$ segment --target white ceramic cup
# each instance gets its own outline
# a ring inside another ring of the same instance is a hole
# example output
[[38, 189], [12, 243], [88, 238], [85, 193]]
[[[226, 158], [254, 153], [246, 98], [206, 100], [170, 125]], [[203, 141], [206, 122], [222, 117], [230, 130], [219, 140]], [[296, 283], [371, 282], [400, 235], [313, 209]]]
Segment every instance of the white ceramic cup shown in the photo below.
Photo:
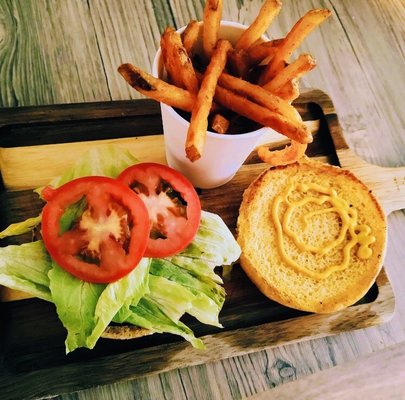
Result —
[[[238, 134], [223, 134], [207, 131], [206, 142], [201, 158], [192, 163], [186, 156], [185, 145], [189, 122], [181, 116], [171, 107], [161, 102], [161, 111], [164, 135], [166, 159], [169, 166], [177, 170], [187, 177], [195, 187], [206, 189], [218, 187], [230, 181], [249, 155], [255, 148], [259, 141], [261, 136], [273, 130], [269, 128], [262, 128], [250, 132]], [[229, 40], [233, 45], [241, 34], [247, 27], [241, 24], [222, 20], [219, 34], [220, 38]], [[153, 61], [152, 73], [155, 77], [164, 78], [165, 74], [160, 48]], [[181, 33], [186, 27], [177, 30]], [[201, 37], [198, 45], [201, 46]]]

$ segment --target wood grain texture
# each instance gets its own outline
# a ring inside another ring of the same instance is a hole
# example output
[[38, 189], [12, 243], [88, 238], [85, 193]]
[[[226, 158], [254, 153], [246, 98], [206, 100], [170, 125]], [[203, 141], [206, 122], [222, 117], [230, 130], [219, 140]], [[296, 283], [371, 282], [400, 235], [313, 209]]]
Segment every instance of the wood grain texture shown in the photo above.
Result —
[[350, 168], [355, 175], [371, 188], [374, 194], [378, 199], [387, 215], [394, 211], [404, 209], [405, 207], [405, 167], [400, 167], [392, 168], [376, 166], [365, 162], [357, 156], [351, 151], [347, 149], [338, 151], [338, 156], [341, 163], [342, 167]]
[[0, 2], [0, 57], [1, 105], [6, 106], [62, 103], [98, 100], [110, 100], [104, 69], [99, 52], [93, 25], [87, 2], [81, 1], [30, 0], [16, 1], [4, 1]]
[[[121, 59], [130, 58], [134, 64], [149, 66], [156, 49], [149, 46], [166, 25], [182, 25], [191, 18], [201, 18], [203, 0], [115, 1], [89, 1], [1, 0], [0, 5], [0, 105], [7, 106], [97, 101], [136, 98], [136, 92], [129, 89], [113, 74]], [[405, 165], [404, 102], [400, 88], [404, 75], [404, 41], [403, 36], [404, 6], [402, 0], [383, 2], [376, 0], [284, 0], [282, 12], [269, 30], [270, 35], [276, 37], [286, 33], [293, 23], [309, 8], [326, 7], [333, 10], [333, 16], [304, 42], [300, 50], [310, 52], [318, 61], [318, 67], [303, 79], [304, 86], [320, 88], [332, 97], [348, 144], [355, 153], [365, 160], [386, 167]], [[383, 326], [285, 346], [198, 366], [61, 396], [60, 399], [92, 399], [131, 398], [154, 399], [240, 399], [333, 366], [345, 363], [405, 340], [405, 279], [403, 274], [405, 219], [403, 210], [390, 214], [388, 251], [385, 264], [396, 294], [397, 307], [395, 317]], [[228, 17], [244, 23], [253, 21], [261, 0], [224, 0], [224, 11]], [[152, 4], [152, 15], [138, 4]]]
[[396, 167], [392, 168], [379, 166], [368, 163], [354, 153], [349, 147], [344, 139], [342, 130], [330, 100], [324, 92], [320, 92], [315, 96], [319, 99], [322, 99], [322, 106], [336, 151], [341, 167], [349, 169], [371, 189], [381, 204], [386, 214], [387, 215], [394, 211], [400, 210], [405, 208], [405, 167]]
[[[392, 317], [394, 306], [394, 297], [384, 270], [379, 276], [376, 284], [358, 304], [338, 313], [327, 315], [307, 315], [285, 308], [264, 298], [248, 280], [237, 266], [225, 283], [227, 298], [221, 314], [221, 322], [225, 328], [221, 333], [195, 324], [196, 333], [203, 337], [207, 350], [203, 352], [191, 348], [186, 342], [159, 342], [160, 335], [153, 335], [151, 344], [142, 340], [129, 341], [130, 345], [141, 346], [131, 351], [120, 351], [116, 341], [99, 344], [91, 353], [92, 357], [83, 359], [74, 355], [76, 363], [72, 366], [61, 351], [63, 341], [53, 308], [40, 302], [15, 302], [2, 306], [8, 322], [7, 330], [3, 330], [3, 366], [0, 387], [4, 398], [12, 398], [14, 387], [18, 385], [21, 397], [46, 396], [119, 380], [139, 378], [147, 375], [248, 354], [282, 344], [331, 335], [384, 323]], [[75, 161], [76, 157], [91, 147], [111, 143], [128, 148], [150, 161], [162, 161], [163, 144], [161, 135], [145, 136], [111, 140], [86, 141], [93, 125], [99, 126], [98, 120], [104, 118], [88, 107], [87, 114], [81, 110], [83, 121], [76, 119], [71, 126], [72, 133], [76, 130], [82, 131], [82, 124], [88, 124], [89, 131], [82, 142], [32, 146], [24, 146], [30, 139], [29, 135], [22, 136], [18, 147], [0, 149], [2, 174], [13, 182], [18, 181], [14, 188], [19, 188], [21, 176], [30, 188], [40, 185]], [[345, 146], [330, 98], [320, 91], [314, 91], [304, 94], [295, 104], [319, 131], [314, 132], [314, 141], [308, 148], [316, 147], [327, 160], [332, 161], [335, 155], [334, 142]], [[231, 182], [214, 190], [203, 190], [200, 194], [202, 208], [220, 215], [231, 230], [235, 231], [237, 217], [243, 191], [258, 174], [268, 167], [259, 161], [253, 162], [253, 157], [237, 174]], [[38, 214], [42, 205], [32, 191], [4, 191], [1, 196], [1, 223], [5, 225]], [[10, 122], [14, 123], [16, 112], [20, 117], [20, 124], [41, 117], [42, 123], [46, 123], [45, 115], [31, 108], [23, 109], [10, 109]], [[119, 130], [120, 124], [126, 124], [126, 103], [116, 102], [116, 110], [105, 107], [110, 115], [122, 115], [115, 118], [115, 127]], [[68, 114], [65, 109], [69, 107], [46, 108], [51, 113], [50, 120], [60, 122]], [[20, 293], [1, 290], [1, 298], [7, 301], [21, 299]], [[64, 128], [55, 124], [53, 128], [55, 141], [64, 140]], [[110, 136], [107, 129], [99, 132], [99, 139]], [[107, 367], [113, 367], [117, 370], [112, 375], [106, 371]], [[146, 102], [139, 101], [133, 105], [142, 108]], [[146, 110], [143, 115], [147, 121], [152, 114]], [[31, 315], [35, 315], [35, 335], [31, 320]], [[5, 116], [2, 121], [4, 129], [9, 127]], [[316, 118], [329, 122], [313, 124]], [[35, 380], [26, 373], [32, 370], [35, 374]], [[25, 165], [12, 163], [13, 159], [20, 163], [23, 158]], [[87, 374], [87, 370], [103, 372]], [[141, 110], [132, 114], [142, 116]], [[307, 106], [316, 104], [318, 108]], [[161, 357], [164, 348], [165, 358]], [[324, 107], [326, 114], [320, 112]], [[80, 378], [84, 373], [86, 380]], [[155, 111], [156, 119], [160, 115]], [[13, 374], [13, 369], [20, 373]]]
[[[293, 398], [297, 400], [311, 399], [312, 400], [349, 398], [353, 400], [362, 399], [366, 396], [368, 400], [391, 399], [404, 399], [405, 385], [403, 366], [405, 359], [405, 345], [401, 343], [359, 359], [353, 362], [341, 365], [315, 374], [298, 381], [285, 384], [271, 391], [265, 391], [249, 398], [252, 400], [259, 400], [270, 399], [285, 400]], [[384, 365], [389, 367], [383, 369]]]
[[151, 71], [152, 62], [160, 40], [160, 35], [163, 30], [162, 23], [170, 21], [170, 10], [165, 2], [143, 0], [139, 1], [125, 0], [116, 0], [112, 2], [99, 0], [89, 3], [91, 18], [93, 22], [98, 43], [99, 52], [103, 60], [103, 66], [110, 94], [112, 100], [116, 100], [140, 97], [139, 93], [129, 87], [117, 71], [118, 66], [127, 62], [131, 62], [146, 70]]
[[[114, 144], [128, 149], [134, 153], [140, 161], [152, 161], [166, 163], [164, 148], [164, 140], [162, 135], [147, 135], [143, 137], [116, 138], [93, 141], [87, 141], [57, 144], [48, 144], [32, 146], [0, 148], [0, 169], [4, 186], [9, 190], [20, 190], [31, 189], [45, 185], [51, 180], [53, 176], [60, 175], [65, 169], [73, 164], [75, 160], [91, 148], [99, 145]], [[274, 148], [279, 148], [288, 144], [288, 140], [275, 132], [270, 132], [261, 138], [259, 144], [266, 144], [271, 143]], [[307, 123], [315, 135], [319, 127], [319, 121], [314, 120]], [[259, 161], [254, 151], [251, 156], [252, 161]], [[65, 157], [59, 157], [62, 150]], [[32, 170], [32, 165], [36, 165], [36, 169]]]
[[[22, 148], [9, 148], [0, 150], [0, 167], [4, 185], [11, 190], [19, 190], [30, 189], [46, 185], [53, 177], [61, 174], [69, 166], [73, 165], [75, 161], [91, 148], [108, 144], [113, 144], [121, 147], [126, 148], [135, 154], [140, 161], [146, 161], [153, 160], [156, 162], [166, 163], [164, 151], [164, 142], [162, 136], [145, 136], [141, 141], [134, 138], [124, 139], [110, 139], [100, 140], [96, 143], [92, 141], [70, 143], [54, 145], [53, 144], [36, 146], [30, 146]], [[35, 170], [29, 167], [29, 162], [36, 166]], [[61, 151], [64, 151], [65, 157], [60, 157]], [[52, 164], [52, 168], [48, 167]]]
[[[274, 322], [251, 327], [242, 328], [237, 331], [226, 331], [202, 337], [207, 348], [203, 351], [191, 348], [188, 343], [181, 342], [158, 346], [154, 348], [139, 349], [119, 355], [105, 358], [96, 358], [72, 367], [68, 364], [50, 368], [35, 369], [33, 373], [37, 379], [21, 373], [9, 376], [11, 386], [2, 382], [3, 400], [12, 398], [15, 386], [19, 386], [19, 395], [23, 398], [31, 398], [34, 392], [37, 396], [48, 396], [54, 394], [54, 388], [59, 393], [63, 393], [68, 390], [79, 390], [98, 383], [111, 383], [124, 379], [132, 379], [185, 366], [191, 366], [221, 360], [225, 358], [240, 356], [282, 344], [299, 341], [306, 337], [318, 338], [326, 335], [333, 335], [343, 332], [352, 327], [353, 320], [359, 322], [358, 329], [369, 325], [370, 318], [374, 318], [373, 323], [383, 323], [385, 317], [384, 308], [389, 307], [385, 311], [392, 312], [391, 306], [383, 292], [386, 279], [383, 273], [378, 278], [382, 289], [380, 303], [378, 299], [370, 306], [364, 305], [354, 306], [342, 313], [331, 314], [326, 316], [320, 314], [300, 317], [295, 320], [301, 330], [294, 328], [289, 320]], [[114, 368], [115, 374], [109, 373], [110, 367]]]

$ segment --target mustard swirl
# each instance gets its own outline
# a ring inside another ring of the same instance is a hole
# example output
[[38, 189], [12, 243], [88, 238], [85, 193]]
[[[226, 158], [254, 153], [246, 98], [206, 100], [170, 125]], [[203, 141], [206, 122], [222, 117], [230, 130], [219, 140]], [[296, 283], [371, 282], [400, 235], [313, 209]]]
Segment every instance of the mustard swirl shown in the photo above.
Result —
[[[289, 183], [284, 191], [275, 198], [272, 205], [272, 218], [276, 229], [278, 248], [280, 254], [284, 262], [296, 270], [296, 271], [318, 280], [326, 278], [335, 272], [344, 270], [349, 265], [351, 249], [358, 243], [359, 247], [356, 253], [359, 258], [364, 259], [371, 257], [373, 250], [369, 247], [377, 239], [371, 235], [371, 228], [367, 225], [359, 225], [357, 211], [345, 200], [339, 197], [335, 189], [324, 187], [318, 184], [312, 183], [299, 183], [295, 185], [293, 183]], [[302, 216], [303, 220], [304, 226], [308, 226], [308, 219], [316, 215], [333, 212], [338, 214], [341, 220], [341, 229], [336, 238], [321, 246], [317, 247], [302, 241], [297, 234], [291, 230], [289, 226], [292, 216], [298, 207], [302, 207], [309, 203], [314, 203], [321, 206], [327, 203], [332, 206], [306, 213]], [[310, 252], [314, 254], [324, 255], [344, 242], [349, 233], [350, 239], [344, 246], [342, 250], [343, 254], [342, 263], [328, 266], [320, 272], [311, 270], [306, 267], [299, 264], [288, 255], [285, 248], [283, 235], [287, 235], [301, 252]], [[294, 201], [290, 199], [292, 192], [304, 195], [298, 200]], [[280, 218], [280, 207], [284, 202], [287, 206], [284, 215]], [[317, 196], [307, 193], [311, 191], [315, 192]]]

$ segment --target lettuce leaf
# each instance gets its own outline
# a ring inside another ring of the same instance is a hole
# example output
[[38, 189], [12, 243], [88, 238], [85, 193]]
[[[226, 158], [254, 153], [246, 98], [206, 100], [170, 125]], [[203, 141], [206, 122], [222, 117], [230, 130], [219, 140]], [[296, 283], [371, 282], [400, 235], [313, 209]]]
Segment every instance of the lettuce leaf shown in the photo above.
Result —
[[223, 282], [222, 278], [214, 271], [217, 265], [212, 262], [201, 260], [202, 259], [188, 257], [184, 255], [177, 254], [170, 257], [164, 258], [167, 260], [176, 265], [180, 266], [185, 269], [191, 274], [199, 279], [204, 280], [213, 281], [217, 283], [222, 284]]
[[[129, 275], [118, 281], [108, 285], [94, 284], [82, 281], [69, 274], [51, 260], [41, 241], [15, 246], [0, 247], [0, 284], [30, 293], [32, 295], [54, 303], [59, 317], [67, 331], [66, 351], [70, 352], [79, 347], [93, 348], [105, 328], [112, 321], [119, 323], [130, 323], [155, 332], [164, 332], [180, 335], [200, 349], [202, 344], [180, 320], [186, 312], [203, 323], [220, 327], [219, 314], [225, 299], [225, 290], [218, 282], [219, 278], [209, 279], [214, 274], [214, 262], [197, 258], [194, 249], [198, 248], [200, 253], [210, 260], [214, 259], [218, 262], [225, 260], [230, 261], [225, 252], [231, 245], [216, 237], [227, 237], [225, 224], [212, 217], [210, 213], [203, 212], [200, 228], [192, 244], [180, 255], [163, 259], [142, 259], [141, 263]], [[207, 237], [222, 241], [223, 246], [218, 248], [217, 253], [211, 258], [209, 249], [210, 241]], [[209, 234], [211, 220], [216, 233]], [[236, 248], [234, 252], [234, 262], [239, 254]], [[218, 235], [218, 223], [222, 233]], [[231, 235], [235, 247], [236, 242]]]
[[180, 336], [191, 343], [196, 349], [205, 349], [204, 345], [202, 341], [194, 336], [194, 334], [190, 328], [180, 321], [176, 322], [171, 319], [163, 312], [159, 306], [153, 299], [147, 295], [143, 298], [142, 298], [136, 306], [130, 306], [129, 309], [123, 311], [123, 315], [117, 315], [114, 321], [125, 323], [129, 323], [150, 330], [155, 333], [169, 333]]
[[95, 325], [95, 321], [94, 316], [97, 303], [106, 286], [105, 284], [95, 284], [83, 281], [75, 277], [60, 267], [54, 262], [52, 262], [52, 267], [49, 272], [50, 288], [52, 300], [56, 306], [58, 316], [67, 331], [67, 337], [65, 343], [67, 352], [71, 351], [79, 347], [87, 347], [87, 338], [91, 336]]
[[0, 239], [3, 239], [10, 236], [14, 236], [23, 234], [29, 232], [38, 225], [40, 224], [42, 218], [40, 214], [39, 216], [26, 219], [26, 220], [21, 222], [10, 224], [7, 228], [0, 232]]
[[160, 276], [150, 275], [149, 278], [149, 284], [150, 290], [149, 297], [154, 300], [171, 320], [177, 323], [184, 314], [190, 310], [191, 310], [194, 298], [195, 297], [190, 290], [183, 286]]
[[[56, 188], [76, 178], [93, 175], [104, 176], [115, 178], [125, 169], [130, 166], [137, 163], [138, 159], [133, 156], [131, 152], [115, 145], [102, 145], [91, 149], [80, 158], [63, 174], [54, 178], [48, 185]], [[0, 239], [11, 236], [20, 235], [29, 232], [41, 222], [42, 216], [40, 216], [30, 218], [24, 221], [15, 223], [10, 225], [4, 230], [0, 232]], [[33, 190], [41, 197], [42, 187]]]
[[[239, 258], [240, 249], [232, 234], [219, 216], [203, 211], [199, 230], [193, 242], [178, 255], [164, 259], [143, 259], [140, 263], [130, 274], [116, 282], [109, 284], [94, 284], [81, 281], [68, 273], [51, 260], [41, 241], [15, 246], [0, 247], [0, 284], [13, 288], [54, 303], [59, 317], [67, 330], [66, 351], [72, 351], [79, 347], [93, 348], [103, 331], [112, 321], [118, 323], [129, 323], [159, 333], [165, 332], [180, 335], [197, 348], [204, 348], [203, 344], [181, 320], [186, 312], [204, 323], [220, 327], [219, 314], [225, 299], [225, 291], [221, 285], [222, 279], [215, 272], [215, 267], [232, 264]], [[124, 169], [138, 161], [128, 150], [113, 146], [100, 146], [91, 150], [62, 175], [51, 181], [50, 185], [57, 187], [71, 180], [82, 176], [97, 175], [115, 177]], [[25, 233], [40, 222], [40, 216], [10, 227], [5, 235]], [[71, 208], [64, 215], [63, 226], [68, 228], [77, 215], [80, 204]]]
[[217, 304], [208, 296], [204, 293], [198, 293], [175, 281], [160, 276], [150, 275], [149, 280], [150, 290], [149, 297], [155, 301], [160, 307], [174, 322], [178, 322], [182, 316], [186, 313], [193, 316], [201, 322], [212, 326], [222, 327], [218, 320], [220, 311], [223, 306]]
[[[138, 159], [132, 155], [130, 151], [115, 145], [101, 145], [91, 149], [81, 157], [63, 174], [53, 179], [49, 184], [51, 186], [56, 188], [76, 178], [87, 176], [105, 176], [113, 178], [116, 178], [123, 170], [132, 165], [138, 163]], [[41, 188], [35, 190], [40, 193]]]
[[59, 318], [67, 331], [66, 346], [66, 352], [72, 351], [79, 347], [93, 348], [101, 335], [121, 307], [131, 304], [136, 304], [148, 291], [148, 283], [149, 259], [144, 258], [133, 271], [120, 280], [110, 284], [96, 284], [83, 281], [73, 276], [52, 262], [52, 268], [49, 273], [51, 295], [56, 307]]
[[144, 257], [135, 269], [123, 278], [113, 283], [107, 285], [99, 298], [95, 309], [94, 318], [94, 328], [86, 343], [87, 347], [93, 348], [99, 338], [106, 328], [111, 322], [114, 317], [121, 308], [125, 308], [131, 305], [135, 306], [149, 291], [149, 273], [150, 259]]
[[0, 249], [0, 284], [9, 288], [22, 291], [30, 294], [35, 297], [48, 301], [52, 301], [49, 285], [48, 271], [51, 269], [51, 260], [42, 241], [37, 241], [20, 245], [10, 245]]
[[179, 254], [192, 258], [197, 258], [206, 262], [208, 262], [218, 266], [223, 265], [230, 265], [238, 259], [241, 251], [239, 246], [235, 240], [232, 234], [222, 219], [216, 214], [205, 211], [202, 211], [202, 216], [198, 234], [189, 246]]
[[189, 289], [193, 294], [198, 295], [199, 293], [203, 293], [214, 301], [218, 306], [222, 307], [225, 297], [225, 291], [223, 287], [214, 282], [202, 281], [188, 273], [189, 272], [165, 259], [152, 259], [150, 270], [150, 274], [160, 276], [177, 283]]

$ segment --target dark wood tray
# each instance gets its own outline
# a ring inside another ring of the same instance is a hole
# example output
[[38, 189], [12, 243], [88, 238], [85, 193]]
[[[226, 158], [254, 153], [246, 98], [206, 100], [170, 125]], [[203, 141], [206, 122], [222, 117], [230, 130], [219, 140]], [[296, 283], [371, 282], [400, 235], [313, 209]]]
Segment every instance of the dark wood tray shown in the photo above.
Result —
[[[227, 298], [220, 317], [224, 329], [208, 327], [192, 320], [188, 321], [198, 337], [202, 336], [207, 347], [205, 351], [193, 349], [188, 343], [171, 335], [157, 334], [138, 339], [123, 341], [100, 339], [94, 350], [78, 350], [66, 356], [64, 347], [65, 331], [58, 319], [53, 305], [37, 299], [24, 299], [3, 288], [3, 300], [21, 300], [0, 302], [1, 336], [0, 399], [14, 399], [44, 397], [84, 389], [94, 385], [106, 384], [257, 351], [281, 344], [329, 335], [383, 323], [391, 317], [394, 309], [394, 296], [384, 269], [371, 289], [359, 303], [340, 312], [328, 315], [316, 315], [289, 309], [267, 299], [253, 286], [239, 267], [235, 266], [230, 277], [225, 283]], [[59, 160], [55, 173], [76, 157], [76, 150], [97, 144], [101, 140], [110, 140], [128, 146], [141, 159], [162, 161], [164, 157], [159, 104], [148, 100], [0, 109], [0, 164], [2, 176], [0, 219], [1, 227], [37, 214], [42, 206], [29, 188], [38, 186], [44, 178], [39, 164], [48, 163], [48, 169], [52, 169], [53, 160]], [[322, 91], [312, 91], [300, 96], [295, 105], [314, 133], [314, 143], [308, 148], [308, 155], [338, 165], [340, 159], [352, 160], [353, 156], [345, 143], [332, 102]], [[219, 214], [234, 232], [243, 190], [265, 167], [253, 153], [232, 181], [220, 188], [200, 191], [203, 208]], [[361, 165], [364, 171], [364, 163], [354, 158], [353, 167]], [[272, 145], [277, 148], [283, 145], [282, 141]], [[31, 171], [32, 177], [27, 177], [27, 171]], [[2, 246], [10, 243], [4, 240]]]

